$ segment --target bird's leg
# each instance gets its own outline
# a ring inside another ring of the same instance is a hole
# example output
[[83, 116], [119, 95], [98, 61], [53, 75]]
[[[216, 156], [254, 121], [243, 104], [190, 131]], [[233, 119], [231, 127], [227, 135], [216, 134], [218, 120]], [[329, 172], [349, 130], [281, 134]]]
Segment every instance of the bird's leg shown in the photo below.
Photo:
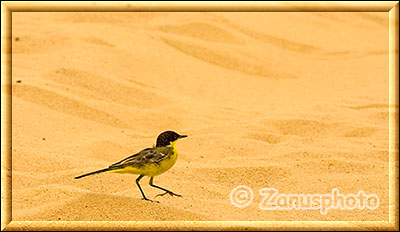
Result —
[[[143, 197], [142, 200], [146, 200], [147, 201], [153, 202], [153, 200], [148, 199], [145, 195], [139, 183], [139, 182], [144, 176], [145, 175], [141, 175], [136, 179], [136, 183]], [[156, 202], [160, 203], [158, 201], [154, 201]]]
[[166, 189], [159, 186], [154, 185], [153, 182], [153, 178], [155, 177], [151, 177], [150, 180], [149, 185], [150, 183], [150, 186], [160, 189], [166, 192], [164, 192], [164, 193], [156, 195], [156, 197], [165, 195], [166, 194], [170, 194], [168, 195], [182, 197], [181, 195], [174, 193], [171, 191]]

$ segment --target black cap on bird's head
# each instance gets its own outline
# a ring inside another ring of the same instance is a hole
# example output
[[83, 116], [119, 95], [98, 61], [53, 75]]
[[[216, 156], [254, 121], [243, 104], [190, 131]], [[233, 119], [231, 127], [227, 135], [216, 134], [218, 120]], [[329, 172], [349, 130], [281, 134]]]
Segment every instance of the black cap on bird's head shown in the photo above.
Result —
[[166, 131], [162, 133], [157, 137], [156, 147], [158, 147], [167, 146], [171, 144], [171, 142], [174, 142], [179, 139], [187, 137], [187, 135], [180, 135], [177, 133], [173, 131]]

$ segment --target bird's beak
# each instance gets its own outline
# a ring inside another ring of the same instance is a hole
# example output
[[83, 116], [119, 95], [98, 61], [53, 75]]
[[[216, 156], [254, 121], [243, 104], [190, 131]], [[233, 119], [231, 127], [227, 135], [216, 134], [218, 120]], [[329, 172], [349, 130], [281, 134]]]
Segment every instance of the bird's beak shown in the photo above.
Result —
[[187, 135], [180, 135], [179, 138], [180, 139], [188, 137]]

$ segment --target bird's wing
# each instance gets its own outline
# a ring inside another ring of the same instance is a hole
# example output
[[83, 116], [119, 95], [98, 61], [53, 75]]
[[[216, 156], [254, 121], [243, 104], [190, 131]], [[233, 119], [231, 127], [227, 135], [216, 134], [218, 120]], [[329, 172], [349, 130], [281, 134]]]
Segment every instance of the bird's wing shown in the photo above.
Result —
[[152, 148], [147, 148], [116, 163], [112, 164], [109, 168], [117, 168], [129, 166], [133, 166], [137, 167], [150, 163], [157, 163], [163, 160], [170, 153], [170, 149], [172, 152], [172, 148], [166, 147], [154, 147]]
[[152, 158], [151, 162], [154, 163], [158, 163], [160, 162], [169, 156], [173, 153], [173, 148], [169, 146], [165, 147], [159, 147], [157, 153], [157, 155], [153, 157]]

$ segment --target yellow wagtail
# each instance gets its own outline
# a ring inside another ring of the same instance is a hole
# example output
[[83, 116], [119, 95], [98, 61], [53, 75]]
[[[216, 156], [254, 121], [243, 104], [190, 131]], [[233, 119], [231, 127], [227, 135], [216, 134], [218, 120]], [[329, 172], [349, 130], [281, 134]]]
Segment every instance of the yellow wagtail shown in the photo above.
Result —
[[140, 180], [145, 176], [150, 176], [150, 186], [163, 190], [165, 192], [156, 196], [162, 196], [166, 194], [173, 196], [180, 196], [182, 195], [176, 194], [169, 190], [153, 184], [154, 177], [163, 173], [170, 169], [176, 162], [178, 153], [175, 144], [178, 139], [188, 137], [185, 135], [179, 135], [178, 133], [171, 131], [166, 131], [157, 136], [156, 146], [151, 148], [147, 148], [118, 162], [111, 165], [107, 168], [84, 174], [74, 178], [77, 179], [87, 176], [104, 172], [117, 173], [140, 174], [136, 180], [136, 183], [140, 190], [144, 200], [152, 201], [146, 197], [139, 183]]

